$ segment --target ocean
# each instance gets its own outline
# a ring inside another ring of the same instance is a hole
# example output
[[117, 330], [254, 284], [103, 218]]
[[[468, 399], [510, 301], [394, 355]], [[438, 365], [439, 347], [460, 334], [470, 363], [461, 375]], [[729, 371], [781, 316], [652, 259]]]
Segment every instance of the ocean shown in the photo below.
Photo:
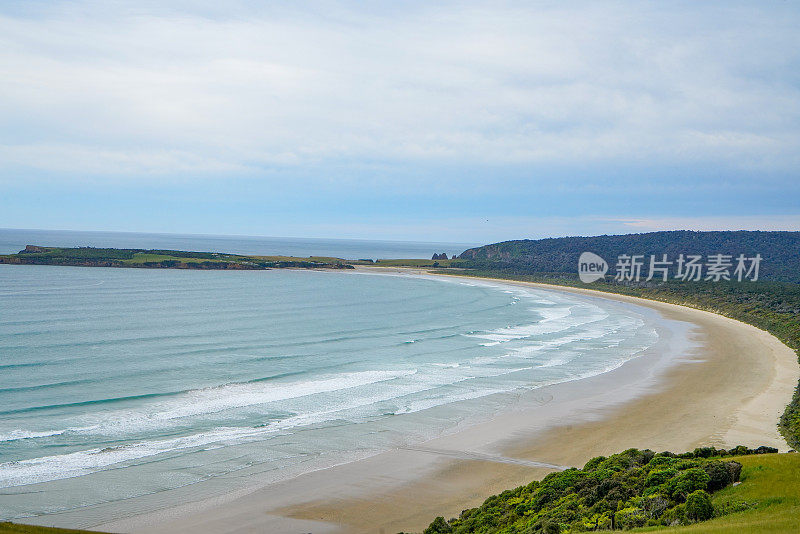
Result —
[[0, 520], [19, 519], [66, 511], [87, 510], [100, 503], [131, 503], [148, 496], [153, 504], [177, 488], [189, 488], [193, 498], [235, 490], [244, 478], [257, 474], [261, 482], [281, 479], [437, 437], [506, 410], [522, 392], [611, 371], [655, 344], [659, 338], [651, 318], [622, 303], [499, 283], [427, 276], [319, 271], [193, 271], [0, 265]]
[[430, 259], [434, 253], [445, 253], [449, 256], [460, 253], [469, 248], [482, 245], [479, 243], [445, 243], [427, 242], [279, 237], [149, 233], [81, 231], [0, 229], [0, 254], [17, 253], [29, 244], [42, 246], [75, 247], [87, 246], [96, 247], [219, 252], [248, 255], [282, 255], [302, 257], [315, 256], [335, 257], [352, 260], [363, 259]]

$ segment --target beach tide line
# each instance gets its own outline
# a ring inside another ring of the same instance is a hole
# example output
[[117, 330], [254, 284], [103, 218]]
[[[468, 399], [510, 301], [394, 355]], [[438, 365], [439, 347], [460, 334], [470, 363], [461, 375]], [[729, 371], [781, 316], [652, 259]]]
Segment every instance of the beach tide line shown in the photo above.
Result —
[[490, 454], [468, 451], [406, 446], [399, 449], [432, 454], [464, 460], [471, 460], [520, 465], [536, 468], [544, 468], [562, 471], [573, 468], [572, 467], [553, 464], [550, 463]]

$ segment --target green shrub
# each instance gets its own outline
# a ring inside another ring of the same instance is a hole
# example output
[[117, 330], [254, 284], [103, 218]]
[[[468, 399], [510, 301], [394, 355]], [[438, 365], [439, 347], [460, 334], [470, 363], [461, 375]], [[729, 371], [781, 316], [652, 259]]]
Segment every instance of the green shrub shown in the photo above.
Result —
[[737, 462], [732, 462], [710, 461], [703, 466], [704, 471], [710, 476], [707, 486], [708, 491], [716, 491], [738, 481], [741, 470], [741, 465]]
[[425, 529], [424, 534], [444, 534], [451, 533], [453, 530], [450, 524], [441, 516], [439, 516]]
[[636, 507], [627, 507], [620, 510], [615, 513], [615, 527], [620, 528], [627, 529], [644, 526], [647, 524], [648, 518], [645, 511], [643, 509]]
[[647, 477], [645, 482], [645, 486], [648, 487], [660, 486], [671, 479], [679, 472], [675, 469], [669, 468], [667, 469], [657, 469], [650, 472]]
[[666, 452], [658, 455], [648, 450], [630, 449], [619, 454], [594, 458], [582, 469], [571, 469], [547, 475], [544, 479], [488, 498], [480, 507], [463, 511], [459, 517], [448, 522], [439, 516], [426, 530], [424, 534], [534, 534], [635, 528], [651, 525], [685, 524], [706, 518], [709, 512], [702, 497], [737, 480], [742, 466], [736, 462], [725, 462], [703, 458], [705, 451], [696, 458], [693, 452], [683, 459]]
[[710, 477], [702, 468], [693, 467], [672, 478], [665, 484], [665, 488], [670, 497], [679, 502], [683, 502], [692, 493], [698, 490], [706, 490]]
[[694, 521], [701, 521], [709, 519], [713, 517], [714, 511], [710, 496], [705, 490], [697, 490], [688, 495], [686, 502], [686, 514], [688, 518]]

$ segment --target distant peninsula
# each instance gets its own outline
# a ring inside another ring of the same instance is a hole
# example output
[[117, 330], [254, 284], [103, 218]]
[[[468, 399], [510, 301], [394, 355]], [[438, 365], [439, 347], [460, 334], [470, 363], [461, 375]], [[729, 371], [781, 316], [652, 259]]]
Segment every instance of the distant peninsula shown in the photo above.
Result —
[[312, 257], [304, 258], [285, 256], [250, 256], [209, 252], [195, 252], [168, 250], [123, 249], [86, 247], [68, 248], [28, 245], [17, 254], [0, 255], [0, 264], [45, 265], [134, 268], [181, 269], [216, 270], [262, 270], [282, 268], [321, 269], [354, 269], [352, 263], [338, 258], [324, 257]]

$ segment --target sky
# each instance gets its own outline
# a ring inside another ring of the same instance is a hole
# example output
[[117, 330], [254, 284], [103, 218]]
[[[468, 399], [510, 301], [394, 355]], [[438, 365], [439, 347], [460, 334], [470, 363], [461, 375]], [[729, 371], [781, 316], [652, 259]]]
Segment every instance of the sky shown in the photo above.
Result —
[[800, 6], [794, 2], [394, 2], [4, 1], [0, 12], [0, 227], [474, 242], [675, 229], [739, 229], [800, 230]]

